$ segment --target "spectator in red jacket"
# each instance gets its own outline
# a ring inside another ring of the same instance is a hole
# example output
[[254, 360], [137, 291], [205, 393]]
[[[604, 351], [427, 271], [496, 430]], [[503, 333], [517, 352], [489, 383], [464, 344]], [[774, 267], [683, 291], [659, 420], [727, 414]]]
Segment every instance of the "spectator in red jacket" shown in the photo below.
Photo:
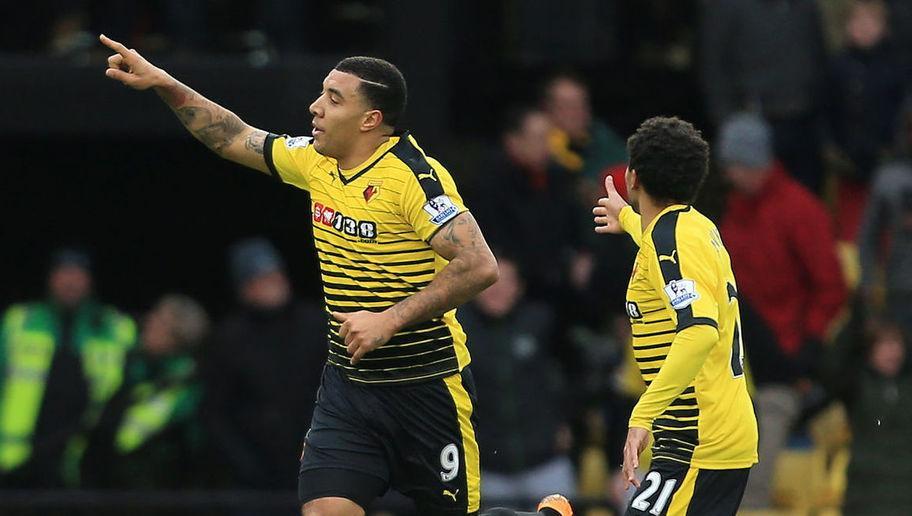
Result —
[[769, 505], [769, 491], [775, 457], [786, 441], [790, 427], [800, 411], [800, 385], [805, 384], [814, 369], [821, 343], [846, 299], [846, 289], [837, 256], [834, 228], [822, 202], [790, 176], [773, 156], [771, 130], [763, 118], [753, 114], [737, 114], [726, 121], [720, 131], [717, 153], [720, 164], [733, 189], [727, 200], [727, 209], [720, 228], [730, 254], [738, 285], [739, 302], [742, 306], [744, 337], [754, 380], [757, 386], [756, 400], [761, 432], [759, 447], [760, 463], [752, 472], [744, 501], [744, 507], [763, 508]]

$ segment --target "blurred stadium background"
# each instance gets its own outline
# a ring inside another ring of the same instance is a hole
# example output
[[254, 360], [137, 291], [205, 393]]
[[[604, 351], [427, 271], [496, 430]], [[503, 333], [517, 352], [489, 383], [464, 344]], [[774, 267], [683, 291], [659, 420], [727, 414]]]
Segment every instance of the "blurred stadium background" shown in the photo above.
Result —
[[[463, 311], [479, 385], [485, 505], [525, 505], [566, 484], [582, 515], [614, 515], [625, 499], [615, 478], [630, 408], [643, 387], [630, 364], [623, 300], [634, 248], [625, 236], [595, 239], [589, 214], [604, 175], [624, 172], [624, 138], [649, 115], [676, 115], [694, 122], [710, 140], [716, 160], [697, 206], [721, 226], [746, 302], [744, 330], [761, 428], [763, 471], [755, 471], [743, 514], [912, 514], [912, 380], [905, 356], [912, 321], [912, 106], [908, 98], [912, 60], [912, 5], [903, 0], [572, 0], [554, 1], [208, 0], [35, 1], [5, 4], [0, 33], [0, 130], [5, 140], [0, 181], [0, 308], [6, 311], [0, 343], [0, 514], [295, 514], [296, 463], [325, 349], [318, 273], [309, 232], [307, 195], [220, 160], [192, 139], [152, 92], [135, 93], [105, 79], [99, 32], [120, 39], [185, 83], [259, 127], [291, 135], [310, 133], [308, 107], [326, 73], [343, 56], [363, 54], [383, 57], [399, 65], [410, 84], [406, 124], [428, 152], [447, 164], [506, 270], [500, 283]], [[36, 381], [16, 353], [23, 311], [50, 308], [44, 330], [58, 350]], [[98, 329], [124, 349], [89, 373], [78, 350]], [[370, 514], [413, 514], [405, 501], [391, 496]], [[113, 377], [103, 394], [88, 387], [106, 374]]]

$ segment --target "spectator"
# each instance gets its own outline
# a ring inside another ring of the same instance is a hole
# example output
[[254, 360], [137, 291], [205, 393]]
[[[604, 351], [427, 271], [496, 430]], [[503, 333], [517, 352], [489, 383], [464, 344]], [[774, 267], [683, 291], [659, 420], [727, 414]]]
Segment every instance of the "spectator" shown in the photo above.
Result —
[[859, 239], [859, 249], [861, 272], [860, 289], [871, 311], [878, 311], [883, 303], [878, 298], [878, 291], [885, 294], [887, 316], [893, 319], [908, 331], [912, 331], [912, 232], [912, 131], [912, 96], [903, 105], [898, 132], [896, 159], [884, 164], [876, 173], [868, 203], [864, 213]]
[[[574, 473], [568, 454], [570, 444], [565, 384], [559, 363], [552, 354], [555, 326], [554, 312], [546, 305], [525, 299], [525, 285], [516, 262], [499, 253], [500, 280], [479, 295], [472, 304], [460, 310], [460, 319], [471, 341], [473, 357], [473, 372], [480, 395], [478, 409], [481, 452], [483, 491], [489, 499], [522, 502], [534, 500], [553, 492], [571, 493], [575, 490]], [[515, 431], [531, 411], [537, 414], [535, 424]]]
[[502, 146], [492, 160], [488, 173], [482, 175], [484, 186], [477, 185], [472, 193], [472, 210], [492, 245], [502, 247], [520, 259], [519, 265], [527, 273], [532, 297], [545, 298], [562, 293], [569, 274], [569, 268], [579, 246], [578, 206], [575, 200], [570, 177], [550, 159], [547, 137], [552, 126], [547, 116], [539, 110], [527, 106], [509, 110], [502, 135]]
[[828, 117], [833, 145], [827, 149], [830, 171], [839, 171], [834, 212], [840, 241], [853, 242], [857, 240], [863, 213], [868, 194], [870, 178], [879, 162], [891, 147], [903, 94], [903, 73], [894, 38], [889, 27], [888, 10], [883, 0], [850, 0], [844, 17], [845, 47], [833, 60], [830, 72]]
[[[759, 453], [761, 461], [752, 471], [744, 501], [744, 507], [758, 508], [767, 507], [775, 458], [783, 446], [800, 407], [798, 383], [811, 375], [813, 366], [830, 326], [845, 301], [846, 291], [837, 255], [834, 230], [824, 206], [816, 197], [787, 175], [782, 166], [773, 159], [770, 129], [759, 115], [739, 114], [726, 121], [720, 131], [717, 154], [726, 177], [733, 187], [720, 228], [730, 254], [738, 285], [739, 303], [756, 311], [760, 318], [755, 322], [767, 327], [773, 340], [752, 337], [745, 332], [749, 360], [757, 389], [755, 397], [760, 429]], [[750, 348], [767, 342], [765, 349]]]
[[195, 301], [183, 295], [165, 295], [143, 320], [139, 346], [128, 357], [124, 384], [105, 409], [90, 439], [82, 467], [84, 484], [99, 488], [186, 488], [194, 485], [202, 439], [196, 416], [201, 393], [197, 378], [195, 352], [208, 328], [208, 319], [204, 309]]
[[219, 457], [226, 461], [233, 486], [252, 488], [291, 489], [296, 486], [295, 477], [304, 436], [307, 431], [326, 353], [320, 337], [325, 334], [326, 320], [321, 310], [313, 304], [294, 302], [282, 259], [274, 247], [264, 238], [243, 240], [232, 247], [230, 255], [231, 272], [239, 295], [240, 306], [237, 311], [219, 324], [209, 351], [205, 377], [204, 414]]
[[[590, 208], [601, 194], [604, 173], [609, 167], [627, 163], [626, 143], [604, 122], [593, 115], [589, 90], [582, 78], [571, 73], [563, 72], [552, 76], [544, 83], [541, 94], [541, 104], [551, 123], [548, 135], [548, 143], [553, 161], [566, 173], [572, 177], [565, 188], [576, 193], [568, 198], [572, 215], [565, 222], [564, 232], [575, 232], [575, 250], [569, 258], [566, 296], [570, 296], [561, 303], [568, 306], [585, 306], [592, 309], [559, 314], [564, 324], [594, 326], [594, 321], [603, 319], [599, 300], [605, 295], [597, 286], [599, 279], [614, 277], [619, 264], [626, 274], [626, 253], [617, 253], [618, 245], [629, 247], [629, 240], [619, 236], [605, 241], [594, 238], [589, 214]], [[530, 277], [530, 283], [534, 283], [534, 277]]]
[[706, 0], [703, 9], [702, 38], [702, 80], [711, 117], [720, 125], [736, 112], [747, 109], [760, 111], [772, 125], [775, 153], [798, 180], [813, 192], [819, 191], [822, 182], [823, 170], [821, 159], [821, 102], [826, 64], [825, 46], [820, 16], [815, 0]]
[[626, 162], [626, 143], [603, 122], [593, 116], [588, 88], [581, 78], [571, 74], [557, 74], [544, 84], [542, 99], [543, 107], [551, 121], [552, 126], [549, 132], [548, 139], [552, 155], [557, 163], [565, 169], [578, 174], [582, 181], [583, 203], [587, 208], [599, 194], [599, 181], [602, 171], [611, 165]]
[[888, 323], [869, 323], [869, 336], [865, 339], [864, 321], [857, 309], [852, 321], [825, 357], [825, 378], [831, 393], [845, 403], [852, 435], [851, 460], [848, 470], [843, 514], [849, 515], [874, 514], [886, 516], [909, 514], [912, 502], [912, 448], [904, 444], [912, 432], [912, 375], [909, 368], [907, 338], [896, 324]]
[[135, 342], [136, 332], [133, 320], [112, 308], [98, 303], [92, 296], [91, 260], [87, 252], [74, 248], [63, 248], [53, 255], [48, 277], [49, 300], [16, 305], [9, 308], [4, 317], [0, 334], [0, 483], [8, 487], [48, 488], [79, 484], [78, 467], [86, 431], [93, 427], [104, 405], [121, 386], [126, 355]]
[[854, 166], [856, 179], [864, 180], [868, 178], [893, 141], [899, 108], [903, 94], [903, 80], [901, 71], [888, 30], [888, 12], [883, 0], [854, 0], [851, 4], [846, 26], [846, 48], [833, 59], [829, 87], [831, 102], [828, 111], [834, 142]]

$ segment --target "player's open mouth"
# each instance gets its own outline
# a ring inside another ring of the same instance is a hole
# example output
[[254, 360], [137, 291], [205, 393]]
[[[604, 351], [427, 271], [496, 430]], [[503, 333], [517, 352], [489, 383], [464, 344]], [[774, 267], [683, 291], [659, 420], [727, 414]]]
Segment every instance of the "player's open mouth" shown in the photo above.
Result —
[[312, 131], [312, 136], [316, 137], [318, 134], [322, 134], [324, 131], [321, 130], [314, 127]]

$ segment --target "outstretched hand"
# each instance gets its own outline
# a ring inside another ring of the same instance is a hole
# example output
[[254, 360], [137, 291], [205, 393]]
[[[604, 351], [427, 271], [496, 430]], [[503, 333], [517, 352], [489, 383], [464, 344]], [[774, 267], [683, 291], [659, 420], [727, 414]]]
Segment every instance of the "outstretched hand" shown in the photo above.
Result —
[[599, 199], [597, 206], [593, 208], [594, 221], [596, 225], [595, 230], [599, 234], [612, 233], [622, 233], [623, 229], [620, 224], [619, 217], [621, 210], [629, 205], [617, 191], [614, 185], [612, 176], [608, 175], [605, 180], [605, 187], [607, 196]]
[[133, 49], [129, 49], [119, 42], [111, 39], [102, 34], [98, 37], [102, 44], [117, 52], [106, 59], [108, 67], [105, 72], [106, 76], [134, 89], [143, 90], [159, 85], [164, 74], [162, 70], [154, 66]]

